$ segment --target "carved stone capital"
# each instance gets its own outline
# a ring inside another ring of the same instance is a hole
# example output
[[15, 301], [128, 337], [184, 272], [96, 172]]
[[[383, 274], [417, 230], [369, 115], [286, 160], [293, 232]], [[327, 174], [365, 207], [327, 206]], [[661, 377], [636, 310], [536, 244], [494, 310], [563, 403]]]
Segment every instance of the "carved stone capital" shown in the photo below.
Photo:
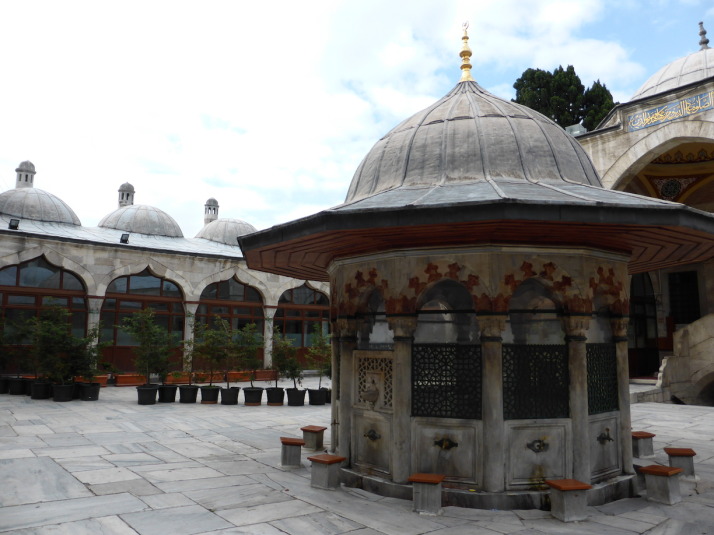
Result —
[[480, 315], [477, 317], [480, 330], [480, 336], [482, 341], [489, 341], [500, 340], [506, 325], [506, 316], [502, 315], [495, 315], [491, 316], [485, 315]]
[[417, 320], [416, 316], [391, 316], [387, 318], [388, 325], [394, 334], [394, 340], [400, 339], [411, 338], [412, 339], [417, 326]]
[[339, 318], [332, 324], [336, 327], [335, 332], [337, 336], [341, 339], [352, 339], [356, 338], [358, 323], [354, 318]]
[[617, 318], [610, 319], [611, 330], [614, 338], [617, 339], [627, 339], [627, 333], [629, 321], [629, 317], [621, 317]]
[[583, 338], [585, 338], [589, 327], [590, 320], [590, 316], [568, 315], [562, 318], [563, 326], [567, 337], [576, 340]]

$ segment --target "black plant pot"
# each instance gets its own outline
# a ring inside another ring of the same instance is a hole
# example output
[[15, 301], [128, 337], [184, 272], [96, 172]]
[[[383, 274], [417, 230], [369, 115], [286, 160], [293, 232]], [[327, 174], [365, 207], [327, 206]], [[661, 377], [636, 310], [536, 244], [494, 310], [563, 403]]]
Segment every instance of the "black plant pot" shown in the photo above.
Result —
[[32, 392], [32, 385], [35, 381], [35, 379], [31, 378], [23, 378], [22, 381], [23, 379], [24, 394], [28, 396], [31, 396]]
[[158, 403], [171, 403], [175, 402], [178, 385], [160, 385], [158, 392]]
[[290, 388], [286, 389], [287, 393], [288, 403], [289, 406], [303, 406], [305, 398], [306, 390], [302, 389]]
[[196, 385], [179, 385], [179, 403], [196, 403], [199, 387]]
[[9, 381], [8, 388], [9, 394], [14, 395], [25, 395], [25, 383], [23, 378], [14, 377], [7, 380]]
[[59, 402], [66, 402], [74, 400], [74, 396], [75, 384], [54, 384], [52, 387], [53, 397], [54, 401]]
[[201, 404], [217, 404], [219, 396], [220, 391], [220, 387], [216, 386], [201, 386]]
[[271, 387], [266, 389], [267, 404], [270, 406], [282, 406], [284, 403], [284, 388], [280, 387]]
[[1, 377], [0, 378], [0, 394], [7, 394], [9, 391], [9, 378], [7, 377], [3, 376]]
[[156, 400], [159, 387], [158, 385], [150, 384], [148, 385], [141, 385], [136, 387], [138, 396], [138, 405], [149, 405], [156, 404]]
[[50, 399], [52, 396], [52, 385], [50, 382], [42, 381], [35, 381], [32, 385], [31, 399]]
[[244, 387], [243, 390], [244, 398], [244, 402], [246, 406], [254, 406], [261, 405], [262, 401], [263, 388], [259, 387]]
[[326, 398], [327, 394], [326, 390], [319, 388], [321, 389], [308, 389], [309, 401], [309, 405], [326, 405]]
[[326, 395], [326, 403], [331, 403], [331, 396], [332, 390], [329, 388], [325, 387], [321, 387], [321, 389], [325, 391]]
[[240, 389], [240, 387], [232, 387], [228, 388], [221, 388], [221, 405], [237, 405], [238, 401], [238, 397]]
[[98, 400], [101, 386], [100, 383], [80, 383], [80, 399], [83, 401], [94, 401]]

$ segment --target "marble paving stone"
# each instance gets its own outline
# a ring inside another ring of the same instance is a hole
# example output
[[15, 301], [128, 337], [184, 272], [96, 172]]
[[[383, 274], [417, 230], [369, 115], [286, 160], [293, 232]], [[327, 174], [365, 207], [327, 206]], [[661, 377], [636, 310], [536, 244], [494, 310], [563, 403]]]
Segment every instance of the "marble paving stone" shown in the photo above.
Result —
[[362, 525], [339, 516], [332, 513], [316, 513], [313, 514], [292, 518], [283, 519], [272, 522], [272, 525], [289, 534], [307, 534], [312, 533], [324, 535], [336, 535], [351, 532], [362, 527]]
[[616, 501], [610, 503], [595, 507], [595, 509], [605, 514], [612, 515], [617, 515], [630, 512], [643, 510], [649, 506], [649, 502], [646, 501], [639, 498], [628, 498]]
[[184, 458], [184, 461], [178, 462], [165, 462], [163, 463], [157, 462], [153, 464], [146, 464], [133, 466], [132, 471], [139, 473], [151, 472], [165, 470], [167, 471], [186, 468], [199, 468], [205, 466], [200, 463], [186, 458]]
[[274, 490], [259, 484], [252, 484], [233, 487], [227, 493], [225, 488], [213, 489], [204, 489], [184, 492], [184, 494], [194, 501], [206, 508], [215, 511], [239, 507], [243, 508], [267, 504], [275, 504], [291, 500], [291, 497], [283, 492]]
[[131, 528], [117, 516], [110, 516], [100, 518], [76, 521], [59, 524], [47, 525], [40, 527], [30, 528], [12, 531], [14, 535], [136, 535], [136, 532]]
[[499, 532], [492, 530], [480, 525], [472, 525], [470, 526], [462, 526], [450, 527], [430, 532], [429, 535], [501, 535]]
[[521, 519], [524, 520], [528, 520], [546, 518], [551, 518], [551, 513], [548, 511], [543, 511], [536, 509], [530, 510], [517, 510], [513, 512]]
[[175, 492], [185, 492], [193, 490], [208, 489], [214, 489], [244, 485], [255, 483], [252, 479], [245, 476], [224, 476], [224, 477], [204, 479], [197, 479], [178, 481], [171, 481], [158, 483], [155, 485], [163, 491], [168, 493]]
[[73, 472], [89, 470], [95, 470], [109, 468], [114, 468], [113, 464], [100, 457], [96, 456], [93, 457], [73, 457], [65, 459], [59, 458], [54, 460], [60, 465], [69, 472]]
[[102, 495], [117, 494], [126, 492], [135, 496], [145, 496], [164, 493], [163, 491], [150, 483], [143, 479], [130, 480], [108, 483], [89, 485], [89, 489], [96, 495]]
[[483, 526], [496, 532], [505, 535], [509, 535], [513, 533], [518, 533], [519, 535], [529, 529], [519, 523], [519, 525], [506, 523], [494, 522], [484, 522]]
[[0, 460], [0, 474], [2, 474], [2, 485], [0, 493], [0, 507], [7, 508], [17, 505], [91, 496], [91, 492], [71, 475], [49, 458], [28, 458], [24, 459], [8, 459]]
[[64, 459], [74, 457], [100, 456], [109, 453], [106, 449], [100, 446], [70, 446], [66, 447], [53, 447], [35, 448], [33, 450], [37, 456], [43, 456], [55, 458], [60, 458]]
[[[243, 475], [264, 472], [266, 468], [254, 462], [251, 459], [246, 458], [233, 461], [206, 461], [205, 464], [210, 467], [226, 475]], [[278, 463], [275, 467], [277, 468], [279, 464], [279, 459], [277, 459]]]
[[524, 526], [528, 528], [535, 529], [549, 535], [572, 535], [576, 533], [584, 535], [637, 535], [637, 531], [625, 530], [589, 521], [575, 522], [570, 522], [566, 523], [556, 519], [552, 518], [551, 519], [529, 520], [524, 520]]
[[14, 429], [13, 426], [5, 424], [6, 425], [0, 425], [0, 437], [13, 436], [11, 437], [17, 436], [17, 434]]
[[0, 448], [8, 448], [8, 447], [17, 449], [22, 448], [41, 448], [47, 445], [40, 437], [34, 436], [13, 436], [11, 437], [0, 437]]
[[640, 534], [645, 532], [652, 528], [652, 524], [628, 518], [622, 518], [615, 516], [594, 514], [588, 517], [588, 521], [623, 529], [633, 531]]
[[31, 450], [27, 449], [8, 449], [6, 450], [0, 450], [0, 459], [13, 459], [20, 458], [35, 457], [35, 454]]
[[52, 434], [53, 432], [48, 426], [44, 425], [14, 425], [13, 428], [18, 436], [28, 436], [43, 435]]
[[298, 500], [291, 500], [280, 503], [279, 506], [271, 503], [247, 507], [240, 507], [218, 511], [217, 514], [228, 521], [237, 526], [269, 522], [277, 520], [320, 512], [319, 508], [305, 503]]
[[122, 519], [141, 535], [169, 534], [174, 535], [189, 535], [232, 527], [229, 522], [199, 506], [191, 506], [163, 509], [133, 513], [122, 515]]
[[141, 500], [128, 494], [118, 494], [109, 496], [96, 496], [61, 500], [45, 503], [34, 503], [27, 505], [18, 505], [3, 508], [0, 518], [0, 531], [25, 529], [48, 524], [59, 524], [93, 518], [100, 510], [103, 517], [145, 510], [146, 506]]
[[122, 467], [135, 466], [150, 464], [157, 464], [158, 460], [155, 456], [145, 453], [131, 453], [127, 454], [112, 454], [103, 456], [104, 460], [116, 466]]
[[122, 431], [117, 432], [101, 433], [89, 433], [85, 434], [86, 438], [95, 444], [100, 445], [130, 443], [137, 443], [150, 442], [155, 440], [145, 433], [134, 433]]
[[659, 524], [666, 520], [666, 517], [644, 513], [639, 511], [634, 511], [630, 512], [626, 512], [619, 515], [622, 518], [631, 519], [650, 524], [654, 526]]
[[55, 433], [49, 436], [43, 436], [42, 439], [48, 446], [53, 447], [82, 446], [90, 445], [91, 446], [95, 445], [92, 443], [83, 436], [75, 433], [63, 433], [61, 434]]
[[147, 505], [153, 509], [159, 509], [183, 506], [196, 505], [196, 503], [183, 494], [179, 493], [164, 493], [160, 494], [157, 494], [145, 496], [142, 499]]
[[143, 472], [142, 476], [149, 481], [153, 483], [159, 483], [169, 481], [176, 481], [192, 479], [217, 478], [224, 476], [220, 472], [206, 467], [197, 467], [195, 468], [181, 468], [166, 470], [158, 470], [147, 472]]
[[139, 475], [125, 468], [114, 468], [83, 471], [75, 472], [73, 475], [81, 482], [92, 485], [108, 483], [113, 483], [121, 481], [127, 481], [142, 478]]
[[[196, 535], [208, 535], [209, 533], [212, 535], [285, 535], [287, 534], [268, 523], [262, 523], [260, 524], [254, 524], [246, 526], [233, 527], [228, 529], [201, 533]], [[357, 532], [352, 531], [349, 535], [353, 535]], [[318, 535], [317, 533], [312, 535]]]
[[231, 452], [213, 444], [202, 442], [195, 442], [193, 443], [173, 443], [167, 446], [177, 453], [184, 456], [196, 459], [200, 459], [217, 457], [221, 458], [231, 454]]
[[708, 526], [699, 526], [682, 521], [673, 519], [668, 519], [648, 532], [647, 535], [708, 535], [714, 532], [712, 529], [712, 523], [708, 524]]

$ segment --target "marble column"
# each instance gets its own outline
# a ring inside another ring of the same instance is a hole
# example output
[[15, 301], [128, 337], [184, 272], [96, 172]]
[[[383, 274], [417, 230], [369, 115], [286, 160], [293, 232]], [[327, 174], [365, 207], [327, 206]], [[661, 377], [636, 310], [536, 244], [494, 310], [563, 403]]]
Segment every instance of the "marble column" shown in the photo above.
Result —
[[417, 318], [413, 316], [397, 316], [388, 318], [389, 327], [394, 334], [393, 343], [393, 367], [392, 371], [393, 385], [393, 398], [391, 460], [392, 476], [393, 481], [397, 483], [406, 483], [412, 471], [411, 462], [411, 406], [412, 402], [411, 365], [413, 337], [417, 324]]
[[330, 408], [331, 412], [330, 440], [330, 452], [335, 453], [339, 447], [339, 411], [340, 389], [340, 379], [341, 375], [340, 370], [340, 334], [338, 321], [335, 321], [331, 323], [331, 333], [330, 340], [332, 349], [331, 358], [331, 404]]
[[352, 459], [350, 454], [352, 429], [352, 409], [354, 401], [355, 378], [354, 359], [353, 353], [356, 347], [356, 331], [357, 323], [355, 319], [337, 319], [340, 349], [339, 382], [340, 396], [338, 405], [339, 409], [336, 424], [338, 428], [338, 454], [349, 459], [351, 465]]
[[611, 320], [611, 328], [616, 349], [618, 388], [618, 399], [620, 418], [620, 432], [623, 472], [627, 474], [634, 474], [631, 432], [632, 432], [629, 390], [629, 376], [628, 343], [627, 333], [629, 318], [624, 317]]
[[183, 372], [192, 372], [192, 359], [191, 348], [194, 337], [195, 315], [199, 305], [198, 303], [185, 303], [184, 331], [183, 362]]
[[572, 433], [573, 463], [573, 478], [586, 483], [591, 482], [589, 422], [587, 378], [586, 334], [589, 326], [590, 316], [569, 315], [563, 318], [568, 349], [568, 356], [570, 383], [569, 391], [570, 415]]
[[484, 316], [478, 315], [478, 322], [480, 329], [480, 335], [482, 359], [482, 415], [483, 435], [482, 440], [483, 446], [483, 488], [488, 492], [501, 492], [505, 490], [505, 474], [506, 452], [503, 401], [502, 340], [502, 334], [505, 328], [506, 316]]
[[263, 364], [264, 368], [270, 368], [272, 365], [272, 352], [274, 328], [274, 317], [277, 310], [276, 308], [272, 308], [264, 307], [264, 330], [263, 334], [264, 344], [264, 353]]

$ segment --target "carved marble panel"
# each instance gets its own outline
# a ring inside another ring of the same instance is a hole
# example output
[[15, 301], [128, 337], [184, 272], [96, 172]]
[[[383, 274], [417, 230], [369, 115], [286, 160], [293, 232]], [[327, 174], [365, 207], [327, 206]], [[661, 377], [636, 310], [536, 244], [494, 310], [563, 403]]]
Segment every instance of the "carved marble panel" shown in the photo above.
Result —
[[391, 417], [375, 412], [359, 410], [355, 410], [353, 424], [352, 449], [355, 453], [355, 466], [361, 471], [367, 473], [373, 473], [383, 476], [390, 474], [391, 436]]
[[572, 477], [572, 448], [570, 420], [558, 419], [560, 420], [516, 421], [506, 421], [506, 442], [509, 446], [506, 457], [506, 480], [507, 489], [513, 490], [520, 489], [538, 489], [542, 487], [545, 479], [559, 479]]
[[444, 474], [450, 481], [462, 481], [476, 487], [481, 486], [482, 476], [482, 428], [481, 421], [448, 419], [413, 418], [413, 472]]
[[618, 473], [622, 470], [620, 453], [619, 412], [612, 412], [591, 416], [589, 420], [590, 454], [591, 473], [594, 481], [599, 481]]

